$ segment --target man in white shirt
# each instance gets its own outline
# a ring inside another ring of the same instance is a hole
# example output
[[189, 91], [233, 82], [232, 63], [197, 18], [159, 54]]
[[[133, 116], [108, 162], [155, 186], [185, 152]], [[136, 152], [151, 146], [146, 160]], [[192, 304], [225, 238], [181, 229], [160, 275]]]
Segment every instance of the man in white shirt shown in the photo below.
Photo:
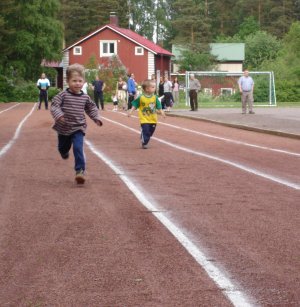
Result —
[[37, 82], [37, 86], [39, 89], [40, 90], [39, 95], [39, 102], [38, 109], [41, 109], [41, 104], [43, 100], [45, 103], [45, 109], [48, 110], [48, 92], [47, 92], [50, 86], [50, 82], [46, 77], [45, 73], [43, 73], [42, 72], [41, 77]]
[[239, 89], [241, 94], [242, 106], [242, 114], [246, 114], [247, 108], [247, 102], [248, 104], [249, 114], [255, 114], [253, 111], [253, 99], [254, 83], [253, 78], [249, 76], [249, 72], [248, 70], [244, 70], [244, 75], [240, 77], [238, 81]]

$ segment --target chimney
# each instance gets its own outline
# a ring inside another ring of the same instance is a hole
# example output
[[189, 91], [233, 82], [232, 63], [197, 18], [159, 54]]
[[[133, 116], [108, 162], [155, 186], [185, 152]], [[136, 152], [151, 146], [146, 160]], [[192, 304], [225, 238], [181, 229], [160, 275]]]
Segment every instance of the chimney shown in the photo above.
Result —
[[118, 27], [119, 26], [119, 22], [118, 17], [115, 12], [110, 12], [110, 24], [114, 25]]

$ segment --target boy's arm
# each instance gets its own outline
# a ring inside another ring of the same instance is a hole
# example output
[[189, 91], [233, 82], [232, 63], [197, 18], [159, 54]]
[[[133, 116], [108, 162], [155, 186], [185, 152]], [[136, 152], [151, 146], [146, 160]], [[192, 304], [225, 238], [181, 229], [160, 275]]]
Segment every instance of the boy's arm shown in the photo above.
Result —
[[50, 109], [51, 114], [55, 121], [64, 121], [64, 112], [63, 112], [61, 107], [63, 99], [62, 95], [61, 94], [57, 94], [52, 100], [51, 106]]
[[156, 108], [159, 114], [160, 113], [163, 117], [164, 118], [166, 118], [165, 112], [163, 111], [160, 99], [156, 96]]
[[130, 117], [133, 111], [137, 109], [133, 106], [132, 107], [128, 112], [128, 117]]

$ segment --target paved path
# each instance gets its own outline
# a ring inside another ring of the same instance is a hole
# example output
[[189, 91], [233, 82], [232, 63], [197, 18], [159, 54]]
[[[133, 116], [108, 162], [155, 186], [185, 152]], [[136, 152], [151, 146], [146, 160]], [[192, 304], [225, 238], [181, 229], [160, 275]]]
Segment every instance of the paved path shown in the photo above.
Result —
[[219, 123], [227, 126], [231, 126], [243, 129], [251, 130], [296, 138], [300, 138], [300, 107], [273, 108], [256, 108], [254, 115], [247, 114], [245, 115], [241, 114], [241, 109], [237, 108], [200, 109], [196, 112], [192, 112], [188, 110], [173, 110], [168, 114], [171, 116], [179, 116], [199, 119], [202, 120]]

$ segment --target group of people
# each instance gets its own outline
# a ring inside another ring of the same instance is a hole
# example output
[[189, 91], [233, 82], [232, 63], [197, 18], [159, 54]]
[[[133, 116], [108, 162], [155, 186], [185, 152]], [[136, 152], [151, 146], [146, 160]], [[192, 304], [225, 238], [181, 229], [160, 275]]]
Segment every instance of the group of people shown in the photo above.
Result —
[[[55, 96], [52, 100], [51, 107], [51, 111], [54, 121], [53, 129], [57, 132], [58, 138], [58, 150], [63, 160], [69, 158], [69, 152], [72, 146], [75, 162], [75, 181], [79, 184], [85, 183], [85, 173], [86, 163], [83, 148], [85, 132], [87, 125], [85, 117], [85, 112], [98, 126], [102, 126], [102, 122], [99, 114], [99, 101], [102, 109], [104, 109], [103, 91], [105, 87], [105, 83], [97, 77], [92, 85], [94, 90], [95, 98], [94, 102], [87, 93], [87, 89], [88, 85], [85, 81], [85, 70], [83, 66], [79, 64], [73, 64], [68, 67], [66, 73], [68, 88]], [[167, 112], [171, 106], [171, 100], [175, 98], [174, 92], [179, 89], [178, 80], [174, 79], [173, 83], [169, 81], [167, 76], [160, 82], [157, 94], [157, 84], [155, 78], [143, 81], [142, 85], [143, 93], [137, 95], [136, 83], [132, 73], [127, 83], [123, 79], [119, 78], [116, 89], [116, 96], [122, 101], [126, 101], [126, 94], [128, 91], [128, 116], [130, 117], [134, 110], [138, 110], [141, 127], [141, 132], [140, 139], [142, 148], [147, 149], [148, 144], [156, 128], [157, 120], [157, 112], [165, 116], [163, 105], [164, 103]], [[249, 76], [249, 72], [245, 71], [243, 76], [238, 81], [240, 91], [242, 95], [242, 109], [244, 114], [246, 111], [246, 102], [249, 101], [249, 113], [254, 114], [252, 108], [254, 84], [253, 79]], [[189, 91], [191, 111], [195, 111], [198, 109], [197, 94], [201, 87], [199, 80], [196, 79], [194, 75], [191, 75]], [[49, 81], [43, 73], [41, 77], [38, 81], [37, 85], [40, 91], [38, 108], [40, 109], [42, 99], [44, 99], [46, 110], [48, 107], [47, 89], [51, 86]], [[126, 108], [125, 103], [122, 107]]]

